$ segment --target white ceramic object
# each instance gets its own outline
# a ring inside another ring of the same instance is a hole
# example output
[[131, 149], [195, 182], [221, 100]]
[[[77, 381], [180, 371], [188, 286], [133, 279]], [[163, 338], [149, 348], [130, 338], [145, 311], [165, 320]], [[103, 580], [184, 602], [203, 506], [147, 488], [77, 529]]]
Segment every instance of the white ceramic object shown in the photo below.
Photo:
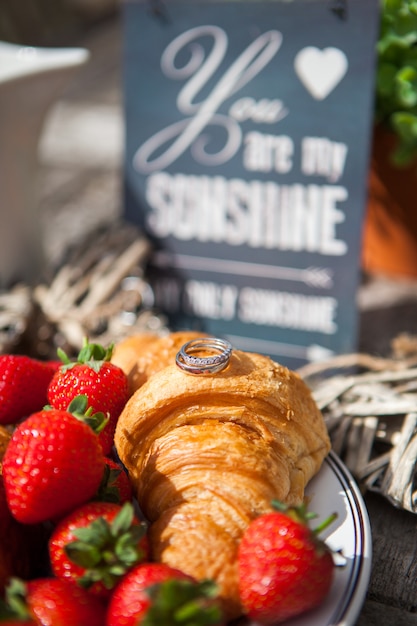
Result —
[[38, 280], [43, 266], [43, 249], [41, 231], [39, 223], [38, 198], [36, 187], [38, 164], [38, 146], [46, 115], [51, 106], [55, 103], [74, 71], [88, 59], [90, 53], [84, 48], [41, 48], [0, 42], [0, 290], [6, 289], [15, 282], [22, 281], [32, 284]]

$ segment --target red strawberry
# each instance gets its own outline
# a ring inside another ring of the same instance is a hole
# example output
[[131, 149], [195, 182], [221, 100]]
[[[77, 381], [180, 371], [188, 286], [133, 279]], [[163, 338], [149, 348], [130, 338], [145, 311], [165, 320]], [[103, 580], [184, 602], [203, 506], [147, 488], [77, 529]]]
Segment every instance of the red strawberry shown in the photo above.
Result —
[[49, 545], [50, 562], [54, 575], [60, 578], [72, 580], [100, 597], [107, 598], [121, 577], [136, 564], [148, 557], [149, 547], [145, 525], [135, 516], [133, 507], [129, 502], [123, 506], [106, 502], [91, 502], [73, 511], [57, 525], [50, 538]]
[[105, 626], [105, 607], [98, 599], [71, 582], [54, 578], [39, 578], [27, 582], [17, 579], [12, 579], [6, 591], [6, 612], [9, 608], [9, 613], [16, 615], [16, 620], [20, 617], [23, 621], [16, 621], [11, 623], [33, 624], [37, 626]]
[[13, 515], [18, 521], [31, 524], [57, 518], [92, 498], [98, 489], [104, 471], [104, 459], [103, 452], [96, 433], [88, 424], [69, 412], [52, 409], [41, 411], [30, 416], [16, 427], [5, 452], [2, 470], [8, 505]]
[[98, 491], [95, 497], [96, 500], [106, 502], [111, 502], [119, 504], [123, 504], [126, 502], [131, 502], [133, 498], [133, 491], [131, 483], [126, 471], [124, 471], [120, 464], [106, 456], [104, 460], [105, 464], [104, 471], [101, 483]]
[[335, 515], [330, 516], [320, 527], [313, 531], [308, 527], [307, 520], [314, 516], [306, 512], [306, 507], [288, 509], [281, 507], [282, 510], [264, 514], [254, 520], [245, 531], [240, 544], [238, 558], [240, 596], [242, 604], [248, 616], [261, 624], [273, 624], [282, 622], [311, 609], [320, 604], [329, 591], [333, 577], [334, 563], [331, 551], [317, 536], [318, 532], [335, 519]]
[[8, 507], [0, 463], [0, 595], [2, 595], [5, 587], [11, 577], [27, 578], [36, 576], [46, 564], [46, 556], [44, 542], [46, 535], [45, 529], [40, 525], [27, 526], [19, 523], [12, 515]]
[[[133, 568], [120, 582], [113, 593], [108, 606], [106, 626], [140, 626], [146, 622], [146, 626], [157, 626], [180, 623], [184, 626], [207, 625], [220, 626], [223, 622], [221, 611], [218, 603], [215, 598], [216, 590], [214, 585], [208, 581], [199, 583], [192, 578], [180, 571], [162, 563], [144, 563]], [[178, 621], [174, 618], [181, 616]]]
[[10, 424], [15, 423], [33, 412], [41, 410], [47, 402], [47, 390], [50, 382], [56, 372], [57, 366], [50, 362], [45, 362], [22, 355], [14, 355], [6, 354], [0, 356], [0, 424]]
[[110, 362], [113, 346], [111, 346], [106, 350], [102, 345], [85, 342], [84, 346], [78, 355], [77, 360], [72, 363], [62, 350], [58, 352], [64, 364], [55, 374], [49, 386], [48, 393], [49, 404], [56, 408], [66, 410], [74, 397], [85, 394], [88, 399], [88, 403], [94, 412], [102, 412], [109, 416], [109, 422], [99, 436], [105, 455], [109, 454], [112, 448], [115, 429], [118, 418], [129, 396], [128, 378], [121, 368]]

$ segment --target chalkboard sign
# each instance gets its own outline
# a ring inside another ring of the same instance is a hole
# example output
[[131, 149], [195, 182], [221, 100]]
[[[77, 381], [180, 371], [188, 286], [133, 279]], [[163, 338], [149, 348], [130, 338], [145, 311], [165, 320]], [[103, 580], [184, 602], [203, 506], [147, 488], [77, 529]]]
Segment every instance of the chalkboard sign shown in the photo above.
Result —
[[168, 315], [172, 329], [196, 328], [227, 339], [237, 348], [264, 353], [292, 368], [356, 348], [358, 319], [356, 296], [360, 274], [361, 232], [367, 193], [367, 177], [373, 110], [376, 41], [379, 21], [379, 0], [303, 0], [235, 1], [171, 0], [167, 2], [127, 1], [124, 8], [124, 66], [126, 135], [125, 188], [125, 217], [141, 226], [155, 245], [148, 269], [157, 307]]

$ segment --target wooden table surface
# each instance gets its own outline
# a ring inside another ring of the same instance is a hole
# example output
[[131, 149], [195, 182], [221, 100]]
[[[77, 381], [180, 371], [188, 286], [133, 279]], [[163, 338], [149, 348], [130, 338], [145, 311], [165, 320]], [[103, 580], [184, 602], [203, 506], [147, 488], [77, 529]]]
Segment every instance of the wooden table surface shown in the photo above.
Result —
[[394, 626], [417, 625], [417, 515], [396, 509], [379, 495], [368, 493], [364, 498], [368, 511], [371, 525], [373, 549], [371, 578], [366, 599], [357, 622], [357, 626]]

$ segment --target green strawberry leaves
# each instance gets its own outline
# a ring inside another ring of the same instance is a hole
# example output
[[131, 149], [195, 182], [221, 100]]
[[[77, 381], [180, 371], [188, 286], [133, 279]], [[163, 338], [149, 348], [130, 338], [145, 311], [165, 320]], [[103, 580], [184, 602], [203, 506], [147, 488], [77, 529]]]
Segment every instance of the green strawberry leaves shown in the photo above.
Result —
[[398, 142], [396, 150], [392, 156], [394, 163], [400, 166], [409, 164], [417, 152], [417, 4], [414, 0], [382, 0], [380, 32], [377, 47], [378, 62], [376, 78], [375, 118], [377, 122], [387, 123], [397, 136]]
[[134, 511], [132, 503], [125, 503], [118, 514], [110, 524], [104, 517], [99, 517], [87, 526], [73, 530], [77, 540], [66, 545], [65, 551], [68, 558], [86, 571], [79, 581], [81, 586], [88, 589], [96, 582], [100, 582], [108, 589], [112, 589], [119, 578], [125, 574], [132, 566], [141, 561], [144, 555], [138, 544], [146, 533], [146, 524], [134, 524]]
[[76, 365], [85, 364], [92, 368], [94, 371], [99, 372], [104, 362], [110, 362], [114, 348], [114, 344], [112, 344], [106, 348], [100, 344], [89, 343], [87, 338], [84, 338], [83, 345], [77, 356], [76, 360], [71, 360], [65, 352], [60, 348], [57, 349], [57, 354], [63, 364], [62, 369], [64, 371], [70, 369]]
[[114, 348], [114, 344], [112, 344], [106, 348], [100, 344], [89, 343], [87, 339], [85, 339], [84, 344], [78, 355], [77, 360], [80, 363], [87, 363], [91, 361], [110, 361]]
[[[277, 500], [273, 500], [271, 504], [275, 510], [287, 514], [292, 519], [298, 523], [308, 525], [309, 521], [317, 517], [316, 513], [308, 510], [306, 502], [304, 502], [300, 505], [296, 507], [294, 506], [290, 506]], [[319, 524], [319, 525], [311, 531], [316, 535], [322, 532], [339, 517], [335, 511]]]
[[5, 598], [0, 600], [0, 622], [7, 618], [15, 618], [23, 620], [26, 620], [31, 617], [26, 601], [27, 589], [24, 581], [15, 577], [11, 577], [5, 589]]
[[327, 517], [317, 526], [313, 530], [309, 526], [309, 522], [317, 517], [316, 513], [308, 510], [307, 503], [304, 501], [300, 506], [289, 506], [277, 500], [273, 500], [271, 503], [275, 510], [286, 515], [296, 522], [300, 524], [308, 526], [311, 533], [312, 538], [315, 538], [316, 549], [321, 553], [327, 550], [331, 551], [328, 547], [318, 536], [339, 517], [335, 511]]
[[222, 623], [222, 613], [218, 604], [215, 600], [217, 595], [217, 587], [213, 581], [204, 581], [200, 583], [184, 580], [171, 579], [149, 587], [147, 592], [151, 599], [151, 605], [141, 622], [142, 626], [154, 626], [162, 624], [166, 626], [213, 626]]
[[[103, 412], [97, 412], [93, 413], [93, 408], [88, 406], [89, 401], [87, 395], [81, 394], [73, 398], [73, 399], [68, 406], [67, 412], [80, 421], [85, 422], [97, 435], [103, 431], [109, 421], [109, 416], [104, 414]], [[56, 410], [52, 405], [45, 405], [42, 410], [49, 411]]]
[[272, 500], [271, 504], [275, 510], [286, 514], [294, 520], [300, 523], [307, 524], [309, 520], [313, 519], [318, 516], [316, 513], [309, 511], [305, 502], [297, 507], [291, 507], [286, 504], [282, 502], [277, 500]]
[[119, 504], [121, 500], [120, 488], [117, 485], [117, 480], [123, 469], [114, 469], [105, 464], [102, 480], [97, 493], [95, 499], [99, 501], [108, 502]]
[[88, 406], [89, 401], [87, 395], [83, 394], [80, 394], [71, 401], [68, 407], [68, 412], [78, 419], [88, 424], [96, 434], [98, 434], [103, 431], [109, 421], [109, 417], [102, 412], [97, 412], [93, 413], [93, 408]]

